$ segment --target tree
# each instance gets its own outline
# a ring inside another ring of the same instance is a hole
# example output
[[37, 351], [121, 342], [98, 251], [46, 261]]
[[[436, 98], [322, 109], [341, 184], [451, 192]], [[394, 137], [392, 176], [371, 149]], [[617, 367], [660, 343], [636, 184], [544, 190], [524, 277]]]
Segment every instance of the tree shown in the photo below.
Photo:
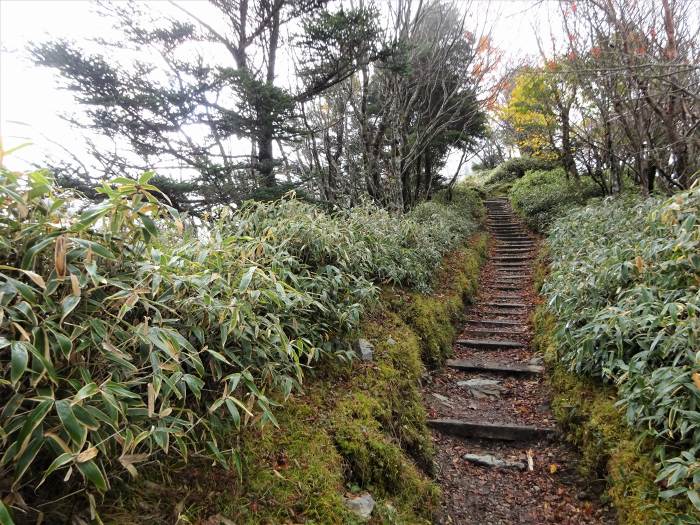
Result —
[[[570, 59], [577, 83], [584, 93], [585, 126], [580, 135], [597, 137], [590, 147], [601, 147], [603, 169], [617, 172], [622, 168], [629, 171], [644, 193], [649, 194], [659, 184], [667, 191], [688, 188], [698, 175], [700, 149], [700, 78], [698, 38], [700, 31], [692, 0], [642, 0], [635, 2], [616, 0], [593, 0], [583, 3], [562, 1], [562, 19]], [[595, 153], [588, 156], [595, 162]]]
[[499, 111], [500, 117], [504, 122], [513, 142], [517, 145], [521, 155], [548, 160], [553, 160], [557, 158], [555, 138], [558, 121], [550, 103], [551, 96], [550, 89], [546, 81], [543, 71], [535, 68], [528, 67], [523, 69], [515, 76], [514, 86], [506, 103]]
[[[170, 14], [160, 16], [150, 7], [131, 2], [101, 5], [106, 14], [113, 17], [123, 37], [119, 42], [100, 42], [105, 52], [89, 53], [74, 44], [62, 41], [33, 45], [32, 52], [37, 64], [58, 69], [78, 101], [86, 107], [86, 119], [74, 119], [79, 124], [127, 143], [138, 161], [132, 163], [125, 160], [123, 154], [112, 155], [110, 161], [125, 171], [154, 166], [184, 168], [188, 174], [185, 192], [180, 182], [164, 179], [164, 190], [178, 208], [200, 211], [213, 205], [239, 202], [259, 188], [273, 189], [277, 183], [275, 170], [279, 163], [274, 147], [299, 135], [298, 106], [351, 76], [362, 61], [375, 60], [378, 30], [372, 8], [328, 12], [325, 0], [211, 0], [194, 14], [173, 1]], [[276, 75], [279, 51], [283, 42], [282, 27], [296, 20], [307, 32], [285, 43], [302, 49], [309, 65], [296, 90], [279, 85]], [[119, 63], [120, 48], [129, 47], [128, 64]], [[107, 50], [118, 51], [108, 56]]]
[[549, 160], [558, 160], [563, 166], [568, 176], [578, 177], [578, 173], [574, 157], [574, 146], [572, 140], [571, 112], [577, 96], [577, 86], [569, 81], [565, 60], [547, 60], [543, 68], [525, 67], [516, 75], [514, 85], [507, 102], [500, 110], [500, 115], [522, 155]]

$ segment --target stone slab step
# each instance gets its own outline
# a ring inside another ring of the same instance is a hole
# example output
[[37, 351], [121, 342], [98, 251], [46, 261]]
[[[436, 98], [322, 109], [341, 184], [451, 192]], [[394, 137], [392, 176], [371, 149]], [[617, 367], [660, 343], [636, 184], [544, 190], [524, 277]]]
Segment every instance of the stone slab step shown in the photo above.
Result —
[[528, 261], [532, 260], [532, 257], [524, 255], [520, 256], [514, 255], [499, 255], [492, 257], [492, 261], [506, 262], [510, 261], [514, 262], [521, 261]]
[[535, 375], [544, 373], [544, 367], [541, 366], [517, 363], [509, 364], [489, 361], [479, 362], [473, 360], [451, 359], [446, 362], [446, 366], [464, 371], [474, 372], [497, 373], [519, 375]]
[[525, 308], [531, 305], [525, 303], [505, 302], [486, 302], [484, 303], [480, 303], [480, 305], [485, 306], [491, 307], [510, 308]]
[[522, 335], [527, 333], [524, 330], [520, 329], [515, 329], [515, 326], [509, 327], [499, 326], [495, 326], [491, 328], [473, 328], [465, 327], [464, 332], [476, 337], [481, 336], [498, 335], [505, 336]]
[[549, 437], [556, 433], [555, 429], [525, 425], [519, 425], [503, 423], [491, 423], [475, 422], [453, 419], [433, 419], [427, 421], [428, 426], [444, 433], [460, 437], [508, 441], [529, 441], [541, 439]]
[[523, 326], [523, 323], [519, 321], [508, 320], [498, 319], [469, 319], [465, 322], [473, 324], [486, 324], [508, 326], [514, 326], [516, 325]]
[[467, 346], [475, 348], [522, 348], [526, 345], [516, 341], [485, 339], [457, 339], [456, 344], [463, 346]]

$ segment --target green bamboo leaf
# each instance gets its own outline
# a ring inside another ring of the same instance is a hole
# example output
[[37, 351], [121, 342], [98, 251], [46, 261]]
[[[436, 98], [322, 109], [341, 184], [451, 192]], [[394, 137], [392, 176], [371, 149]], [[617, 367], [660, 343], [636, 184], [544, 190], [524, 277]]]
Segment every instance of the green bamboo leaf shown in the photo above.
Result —
[[34, 437], [24, 451], [16, 458], [15, 465], [14, 478], [12, 487], [14, 491], [18, 487], [20, 482], [27, 470], [31, 465], [45, 441], [44, 436], [40, 434]]
[[10, 513], [9, 510], [0, 498], [0, 525], [15, 525]]
[[111, 210], [113, 205], [110, 202], [106, 202], [91, 209], [87, 210], [81, 214], [77, 222], [73, 225], [72, 229], [76, 231], [81, 231], [90, 227], [100, 218], [105, 215]]
[[61, 353], [64, 358], [68, 358], [72, 350], [72, 340], [68, 337], [61, 333], [51, 329], [49, 330], [56, 340], [58, 346]]
[[69, 401], [64, 399], [56, 401], [56, 410], [61, 421], [66, 431], [72, 440], [76, 445], [76, 449], [79, 450], [83, 446], [87, 436], [87, 429], [79, 422], [74, 413]]
[[81, 296], [69, 295], [64, 298], [61, 303], [62, 309], [62, 316], [60, 320], [59, 324], [62, 324], [64, 320], [76, 307], [81, 300]]
[[232, 399], [225, 399], [226, 406], [230, 413], [236, 427], [236, 428], [240, 428], [240, 413], [236, 405]]
[[55, 231], [43, 237], [42, 240], [34, 244], [25, 251], [20, 266], [23, 269], [28, 270], [32, 268], [36, 256], [44, 249], [53, 244], [55, 238], [63, 233], [60, 231]]
[[73, 399], [71, 403], [73, 405], [78, 403], [84, 399], [91, 397], [99, 392], [99, 388], [93, 381], [80, 389], [76, 394]]
[[58, 469], [73, 461], [75, 454], [69, 453], [63, 453], [57, 457], [46, 470], [38, 486], [41, 486], [47, 478], [51, 474]]
[[146, 231], [153, 237], [158, 237], [158, 229], [154, 221], [148, 216], [140, 213], [139, 217]]
[[54, 403], [53, 399], [46, 399], [42, 401], [25, 416], [25, 422], [20, 431], [16, 441], [19, 447], [19, 452], [21, 453], [33, 431], [41, 424], [45, 417], [52, 407]]
[[248, 288], [254, 274], [256, 270], [256, 267], [251, 267], [243, 276], [239, 284], [239, 292], [241, 293], [245, 292]]
[[11, 344], [11, 382], [13, 386], [15, 386], [27, 369], [29, 354], [27, 347], [28, 343], [21, 341], [13, 341]]
[[220, 361], [226, 364], [231, 365], [230, 361], [224, 356], [220, 353], [210, 349], [207, 349], [207, 352], [215, 358]]
[[86, 462], [77, 464], [77, 466], [80, 471], [85, 477], [88, 480], [101, 492], [106, 492], [108, 487], [108, 483], [101, 470], [95, 462], [94, 459]]

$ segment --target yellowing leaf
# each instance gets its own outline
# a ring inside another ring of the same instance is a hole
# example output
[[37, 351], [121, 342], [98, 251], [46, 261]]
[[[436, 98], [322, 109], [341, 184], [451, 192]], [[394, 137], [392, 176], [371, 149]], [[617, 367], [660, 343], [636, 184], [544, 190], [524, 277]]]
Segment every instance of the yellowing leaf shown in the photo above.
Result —
[[550, 474], [555, 474], [558, 470], [558, 465], [556, 464], [550, 464], [549, 468]]
[[81, 290], [79, 281], [76, 275], [72, 274], [70, 276], [71, 283], [72, 293], [75, 296], [80, 296], [81, 294]]
[[47, 288], [44, 280], [43, 277], [33, 271], [25, 270], [24, 272], [32, 281], [43, 289]]
[[700, 373], [696, 372], [695, 371], [692, 375], [692, 379], [694, 384], [699, 391], [700, 389]]
[[62, 235], [56, 238], [54, 249], [54, 262], [56, 273], [60, 278], [65, 277], [66, 273], [66, 252], [67, 252], [65, 236]]
[[79, 454], [76, 458], [76, 463], [83, 463], [90, 460], [94, 458], [98, 455], [98, 449], [93, 446], [87, 449]]

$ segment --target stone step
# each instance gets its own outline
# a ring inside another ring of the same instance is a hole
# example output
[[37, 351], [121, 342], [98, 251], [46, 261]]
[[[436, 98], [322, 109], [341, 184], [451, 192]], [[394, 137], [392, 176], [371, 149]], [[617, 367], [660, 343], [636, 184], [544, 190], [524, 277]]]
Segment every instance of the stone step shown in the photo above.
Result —
[[467, 346], [477, 348], [524, 348], [525, 345], [516, 341], [485, 339], [458, 339], [455, 343], [461, 346]]
[[507, 308], [525, 308], [531, 305], [525, 303], [505, 302], [485, 302], [479, 304], [482, 306], [492, 307]]
[[492, 261], [506, 262], [511, 261], [515, 262], [522, 261], [528, 261], [532, 260], [532, 257], [523, 255], [519, 256], [515, 255], [499, 255], [492, 257]]
[[518, 321], [497, 319], [468, 319], [465, 323], [478, 324], [486, 324], [506, 326], [513, 326], [517, 325], [519, 326], [523, 326], [523, 323]]
[[496, 302], [522, 301], [525, 293], [519, 293], [517, 294], [498, 294], [491, 297]]
[[507, 329], [502, 326], [495, 326], [492, 328], [473, 328], [465, 327], [464, 333], [465, 332], [476, 335], [478, 334], [483, 335], [501, 335], [505, 336], [520, 335], [527, 334], [524, 330]]
[[497, 316], [500, 318], [505, 318], [509, 319], [518, 318], [527, 314], [529, 310], [523, 309], [501, 309], [494, 307], [484, 307], [483, 313], [489, 315]]
[[508, 291], [515, 290], [519, 290], [522, 288], [518, 286], [517, 286], [497, 285], [493, 287], [498, 290]]
[[519, 375], [535, 375], [544, 373], [544, 367], [536, 365], [517, 363], [509, 364], [489, 361], [479, 362], [473, 360], [451, 359], [446, 362], [447, 366], [458, 370], [472, 372], [497, 373]]
[[519, 425], [504, 423], [494, 423], [474, 422], [462, 420], [450, 419], [434, 419], [426, 421], [430, 427], [447, 434], [465, 438], [472, 438], [509, 441], [528, 441], [537, 440], [549, 437], [555, 434], [555, 429], [525, 425]]

